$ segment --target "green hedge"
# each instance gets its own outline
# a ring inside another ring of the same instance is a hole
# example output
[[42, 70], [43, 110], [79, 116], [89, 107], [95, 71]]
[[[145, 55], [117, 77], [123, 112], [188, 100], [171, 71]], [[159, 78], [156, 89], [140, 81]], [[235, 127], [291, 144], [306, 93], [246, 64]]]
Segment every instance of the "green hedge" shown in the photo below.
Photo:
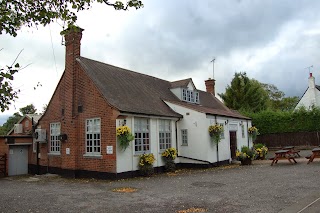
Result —
[[284, 133], [287, 132], [301, 132], [320, 131], [320, 109], [315, 108], [310, 111], [308, 111], [303, 108], [292, 112], [278, 111], [274, 111], [268, 110], [257, 113], [242, 112], [247, 116], [252, 118], [252, 122], [259, 130], [260, 134]]

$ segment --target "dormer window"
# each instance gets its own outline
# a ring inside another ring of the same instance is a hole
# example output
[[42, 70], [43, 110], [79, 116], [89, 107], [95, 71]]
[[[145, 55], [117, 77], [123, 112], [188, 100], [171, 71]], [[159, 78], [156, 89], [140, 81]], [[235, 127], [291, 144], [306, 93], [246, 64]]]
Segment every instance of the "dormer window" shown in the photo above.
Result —
[[185, 101], [193, 103], [199, 103], [199, 94], [198, 92], [186, 89], [182, 89], [182, 100]]

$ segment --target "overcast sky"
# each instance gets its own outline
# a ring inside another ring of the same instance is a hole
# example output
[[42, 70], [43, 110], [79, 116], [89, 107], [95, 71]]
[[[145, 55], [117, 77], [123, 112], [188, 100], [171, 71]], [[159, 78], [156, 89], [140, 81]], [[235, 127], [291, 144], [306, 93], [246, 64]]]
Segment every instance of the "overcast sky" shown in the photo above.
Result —
[[[320, 84], [320, 12], [320, 1], [286, 0], [230, 0], [226, 1], [214, 0], [193, 1], [189, 0], [143, 0], [144, 8], [138, 10], [132, 9], [126, 12], [122, 11], [115, 11], [111, 8], [101, 4], [94, 5], [90, 11], [80, 12], [77, 23], [80, 27], [84, 29], [81, 50], [82, 56], [171, 81], [188, 78], [192, 78], [197, 89], [205, 90], [204, 80], [214, 77], [211, 60], [215, 57], [215, 67], [216, 93], [224, 93], [226, 87], [231, 81], [235, 72], [245, 71], [249, 77], [264, 83], [274, 84], [288, 96], [301, 96], [307, 88], [309, 71], [306, 67], [313, 65], [311, 70], [316, 79], [316, 83]], [[56, 86], [64, 70], [65, 47], [61, 44], [62, 38], [60, 34], [62, 22], [58, 22], [46, 27], [32, 28], [23, 27], [16, 38], [1, 34], [0, 45], [0, 65], [8, 65], [12, 63], [19, 52], [24, 49], [17, 61], [22, 66], [30, 65], [15, 76], [14, 87], [20, 89], [19, 98], [9, 111], [0, 114], [0, 124], [20, 108], [33, 103], [40, 113], [44, 105], [49, 102]], [[41, 85], [35, 89], [39, 81]]]

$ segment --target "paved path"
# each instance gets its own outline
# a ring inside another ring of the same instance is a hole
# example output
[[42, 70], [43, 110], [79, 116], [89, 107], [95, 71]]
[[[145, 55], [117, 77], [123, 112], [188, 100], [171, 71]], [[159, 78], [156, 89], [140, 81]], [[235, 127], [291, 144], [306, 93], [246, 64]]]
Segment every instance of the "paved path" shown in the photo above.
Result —
[[[320, 158], [308, 165], [306, 158], [297, 158], [298, 164], [292, 165], [285, 161], [279, 161], [275, 166], [270, 166], [271, 160], [257, 161], [251, 166], [243, 166], [235, 165], [204, 170], [183, 170], [173, 174], [163, 174], [148, 178], [137, 178], [118, 181], [103, 181], [79, 179], [67, 179], [49, 176], [16, 177], [0, 179], [0, 212], [176, 212], [181, 213], [193, 210], [205, 210], [209, 212], [227, 213], [242, 212], [250, 213], [297, 212], [307, 213], [319, 212], [320, 206]], [[120, 187], [130, 187], [135, 188], [137, 192], [127, 193], [114, 192], [113, 190]], [[309, 154], [311, 151], [301, 152], [302, 156]]]

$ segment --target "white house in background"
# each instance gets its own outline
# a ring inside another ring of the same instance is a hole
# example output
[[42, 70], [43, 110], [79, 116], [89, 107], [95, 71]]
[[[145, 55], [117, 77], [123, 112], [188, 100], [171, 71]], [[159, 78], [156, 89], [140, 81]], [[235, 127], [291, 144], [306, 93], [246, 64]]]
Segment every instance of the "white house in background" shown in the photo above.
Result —
[[310, 73], [310, 75], [308, 79], [308, 87], [295, 108], [296, 109], [300, 108], [301, 107], [305, 107], [306, 109], [310, 109], [313, 107], [320, 107], [320, 86], [315, 84], [315, 79], [312, 75], [312, 73]]

